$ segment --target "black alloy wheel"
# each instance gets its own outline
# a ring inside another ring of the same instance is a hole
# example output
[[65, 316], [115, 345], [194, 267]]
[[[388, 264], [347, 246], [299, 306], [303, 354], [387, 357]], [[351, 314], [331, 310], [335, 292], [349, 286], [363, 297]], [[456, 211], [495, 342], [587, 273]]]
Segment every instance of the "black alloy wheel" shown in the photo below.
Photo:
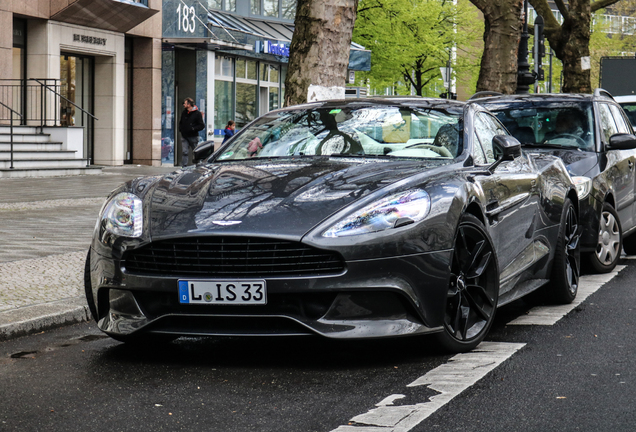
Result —
[[607, 273], [613, 270], [618, 262], [622, 248], [622, 230], [619, 217], [614, 208], [607, 202], [603, 204], [599, 222], [597, 247], [595, 251], [589, 254], [588, 258], [591, 265], [597, 273]]
[[466, 214], [461, 219], [457, 231], [451, 266], [451, 272], [444, 315], [444, 330], [436, 336], [442, 348], [452, 352], [465, 352], [473, 349], [482, 341], [489, 330], [494, 320], [499, 292], [499, 285], [497, 263], [491, 240], [481, 221], [472, 215]]
[[559, 236], [557, 242], [552, 271], [551, 286], [549, 290], [550, 300], [556, 303], [563, 304], [569, 304], [574, 300], [577, 294], [578, 290], [580, 271], [580, 244], [581, 228], [578, 222], [578, 217], [573, 203], [567, 198], [564, 203], [562, 219]]

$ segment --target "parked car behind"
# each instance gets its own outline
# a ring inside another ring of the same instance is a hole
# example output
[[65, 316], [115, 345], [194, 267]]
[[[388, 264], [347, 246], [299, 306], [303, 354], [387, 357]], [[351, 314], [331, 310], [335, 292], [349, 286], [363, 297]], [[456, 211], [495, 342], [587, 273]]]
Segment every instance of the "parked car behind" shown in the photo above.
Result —
[[615, 96], [615, 100], [621, 105], [632, 124], [632, 126], [636, 128], [636, 95], [630, 95], [626, 96]]
[[528, 151], [559, 156], [565, 163], [568, 170], [585, 194], [585, 198], [581, 200], [581, 220], [584, 230], [581, 240], [582, 253], [596, 272], [610, 272], [616, 265], [621, 253], [621, 244], [627, 254], [636, 254], [636, 206], [635, 197], [636, 179], [634, 167], [636, 160], [636, 138], [632, 127], [623, 110], [608, 92], [598, 89], [593, 95], [573, 94], [550, 94], [499, 96], [476, 99], [479, 103], [493, 111], [498, 118]]
[[190, 168], [166, 175], [133, 180], [113, 191], [102, 209], [86, 263], [85, 286], [88, 303], [99, 328], [113, 338], [127, 342], [192, 335], [242, 336], [311, 335], [342, 339], [374, 338], [431, 334], [449, 351], [467, 351], [478, 345], [491, 327], [497, 308], [539, 288], [550, 301], [569, 304], [577, 295], [579, 274], [578, 194], [561, 160], [548, 154], [523, 153], [519, 144], [493, 115], [479, 105], [436, 99], [354, 99], [307, 104], [270, 112], [250, 123], [208, 159]]

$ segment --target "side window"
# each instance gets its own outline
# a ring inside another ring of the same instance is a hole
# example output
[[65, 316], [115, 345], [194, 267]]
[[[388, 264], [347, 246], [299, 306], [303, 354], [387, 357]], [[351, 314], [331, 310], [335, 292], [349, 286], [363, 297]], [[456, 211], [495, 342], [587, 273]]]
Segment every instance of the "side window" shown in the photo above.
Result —
[[610, 109], [607, 104], [599, 104], [600, 120], [600, 124], [602, 136], [605, 143], [608, 143], [611, 136], [618, 133], [618, 129], [615, 123]]
[[493, 163], [495, 159], [494, 151], [492, 141], [496, 135], [508, 135], [499, 122], [486, 113], [481, 112], [476, 114], [475, 125], [475, 131], [479, 138], [485, 154], [487, 163]]
[[622, 111], [619, 107], [614, 105], [610, 105], [611, 110], [614, 116], [615, 121], [617, 125], [619, 133], [630, 133], [629, 128], [625, 119], [623, 115]]

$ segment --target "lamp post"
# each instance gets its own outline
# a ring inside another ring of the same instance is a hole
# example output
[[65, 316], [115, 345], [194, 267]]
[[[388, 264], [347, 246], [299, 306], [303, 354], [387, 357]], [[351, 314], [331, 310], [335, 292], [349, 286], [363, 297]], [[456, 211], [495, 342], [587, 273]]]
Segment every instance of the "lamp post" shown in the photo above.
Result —
[[518, 53], [518, 73], [516, 94], [529, 94], [529, 86], [535, 82], [535, 78], [534, 74], [530, 72], [528, 60], [528, 41], [529, 37], [528, 32], [528, 0], [524, 0], [523, 19], [523, 28], [520, 41]]

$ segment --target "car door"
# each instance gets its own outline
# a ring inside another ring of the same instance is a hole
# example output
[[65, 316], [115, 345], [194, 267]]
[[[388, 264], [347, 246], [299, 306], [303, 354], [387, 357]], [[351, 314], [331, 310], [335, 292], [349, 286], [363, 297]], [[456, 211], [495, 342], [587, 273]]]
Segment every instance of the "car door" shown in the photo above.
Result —
[[[633, 214], [634, 212], [634, 200], [636, 185], [635, 167], [636, 159], [636, 154], [634, 150], [606, 150], [607, 164], [605, 172], [609, 184], [611, 184], [615, 196], [616, 204], [616, 208], [621, 224], [623, 231], [627, 231], [633, 227], [635, 222]], [[619, 116], [615, 117], [610, 104], [606, 103], [599, 103], [599, 123], [603, 148], [606, 148], [611, 136], [617, 133], [625, 133], [629, 130], [627, 125], [618, 111]]]
[[[505, 161], [498, 165], [492, 175], [479, 177], [486, 199], [486, 209], [491, 234], [498, 255], [501, 283], [500, 291], [501, 295], [513, 288], [520, 274], [536, 260], [533, 244], [535, 230], [538, 223], [538, 198], [536, 192], [538, 176], [526, 156], [520, 156], [511, 161]], [[492, 139], [497, 135], [509, 135], [499, 122], [490, 114], [478, 111], [475, 116], [473, 156], [476, 165], [489, 165], [495, 161]]]

